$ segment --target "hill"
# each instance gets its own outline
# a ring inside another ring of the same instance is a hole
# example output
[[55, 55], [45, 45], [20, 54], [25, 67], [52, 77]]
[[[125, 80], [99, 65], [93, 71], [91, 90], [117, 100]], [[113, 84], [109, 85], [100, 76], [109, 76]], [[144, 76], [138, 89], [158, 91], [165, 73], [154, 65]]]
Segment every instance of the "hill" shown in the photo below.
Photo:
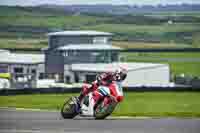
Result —
[[[101, 5], [92, 6], [86, 5], [66, 6], [44, 5], [33, 7], [14, 7], [0, 6], [0, 39], [14, 39], [33, 38], [45, 40], [46, 38], [45, 34], [49, 32], [65, 30], [97, 30], [102, 31], [111, 32], [115, 34], [112, 40], [119, 41], [144, 42], [159, 43], [171, 43], [180, 45], [182, 44], [192, 46], [191, 44], [199, 45], [200, 25], [200, 18], [199, 5], [196, 5], [195, 8], [190, 8], [194, 5], [183, 5], [175, 10], [171, 10], [170, 12], [167, 12], [166, 9], [174, 8], [175, 9], [178, 5], [172, 6], [165, 6], [149, 7], [145, 6], [141, 7], [133, 6], [124, 6]], [[125, 7], [131, 12], [135, 9], [139, 13], [127, 14], [122, 13], [118, 14], [116, 11], [114, 15], [107, 11], [116, 9], [122, 12]], [[145, 9], [144, 11], [149, 11], [153, 9], [157, 11], [152, 13], [139, 12]], [[189, 10], [181, 10], [183, 7]], [[174, 13], [174, 11], [179, 10], [179, 12]], [[88, 6], [87, 12], [85, 11]], [[103, 11], [100, 14], [99, 11]]]

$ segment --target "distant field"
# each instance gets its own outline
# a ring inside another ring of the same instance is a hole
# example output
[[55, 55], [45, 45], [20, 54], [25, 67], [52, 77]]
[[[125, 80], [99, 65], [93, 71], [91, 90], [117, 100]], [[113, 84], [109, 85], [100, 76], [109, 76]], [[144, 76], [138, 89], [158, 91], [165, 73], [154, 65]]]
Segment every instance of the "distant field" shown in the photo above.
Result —
[[157, 12], [151, 13], [145, 13], [142, 15], [149, 16], [155, 16], [159, 17], [166, 16], [176, 16], [174, 17], [179, 16], [189, 16], [196, 17], [200, 17], [200, 12], [199, 11], [195, 11], [191, 12], [193, 11], [179, 12], [169, 11], [167, 12], [163, 12], [157, 13], [159, 12], [155, 13]]
[[46, 39], [19, 39], [21, 38], [17, 39], [1, 39], [0, 37], [0, 49], [8, 48], [25, 49], [36, 49], [40, 50], [40, 49], [48, 46], [48, 43]]
[[[48, 46], [48, 42], [47, 37], [43, 37], [36, 39], [38, 38], [24, 38], [16, 37], [14, 38], [0, 38], [0, 48], [14, 48], [18, 49], [19, 48], [30, 49], [35, 48], [39, 50], [40, 49]], [[191, 45], [185, 44], [167, 43], [151, 43], [145, 42], [147, 43], [141, 42], [132, 42], [118, 41], [114, 41], [111, 43], [115, 46], [117, 46], [125, 49], [132, 48], [184, 48], [191, 47]]]
[[[35, 16], [37, 17], [31, 16], [15, 16], [17, 17], [9, 16], [1, 16], [0, 19], [1, 17], [0, 25], [11, 25], [15, 26], [19, 25], [20, 26], [25, 25], [46, 27], [57, 28], [70, 28], [74, 26], [78, 27], [79, 26], [90, 23], [95, 23], [97, 21], [96, 18], [87, 16], [51, 16], [41, 17]], [[16, 23], [13, 23], [14, 22]]]
[[181, 44], [172, 42], [170, 43], [160, 43], [144, 42], [135, 42], [119, 41], [113, 41], [112, 44], [119, 47], [126, 49], [137, 48], [185, 48], [192, 47], [191, 45], [187, 44]]
[[121, 53], [121, 55], [127, 57], [127, 60], [132, 61], [130, 60], [134, 57], [140, 58], [141, 56], [141, 58], [146, 57], [153, 57], [157, 58], [155, 57], [162, 58], [181, 58], [179, 59], [184, 58], [182, 59], [187, 58], [200, 58], [200, 53], [196, 52], [160, 52], [152, 53], [136, 52], [124, 52], [126, 53]]
[[[174, 24], [168, 25], [170, 24], [156, 25], [143, 25], [125, 24], [100, 24], [102, 25], [88, 26], [88, 28], [97, 30], [101, 30], [116, 33], [130, 33], [128, 34], [135, 33], [147, 33], [155, 35], [159, 35], [163, 33], [172, 32], [184, 32], [199, 31], [200, 29], [199, 25], [197, 23], [196, 25], [192, 24]], [[87, 29], [87, 26], [86, 26], [82, 29]]]
[[[200, 117], [200, 93], [184, 92], [166, 92], [162, 93], [158, 92], [140, 92], [134, 93], [136, 92], [132, 92], [128, 93], [125, 93], [124, 101], [118, 105], [115, 111], [114, 111], [112, 115], [117, 116], [145, 116], [164, 117], [168, 117], [172, 116], [179, 117]], [[0, 96], [0, 107], [29, 108], [43, 109], [58, 110], [60, 109], [63, 103], [65, 98], [68, 98], [73, 95], [79, 95], [77, 94], [44, 94], [42, 95], [28, 95], [6, 96]]]
[[74, 26], [80, 26], [82, 25], [96, 23], [97, 20], [102, 21], [103, 19], [102, 17], [101, 19], [96, 17], [83, 15], [75, 15], [69, 14], [59, 11], [48, 9], [35, 8], [17, 7], [1, 7], [0, 10], [0, 27], [1, 25], [24, 26], [35, 26], [42, 27], [61, 28], [71, 28]]
[[[133, 15], [128, 17], [124, 16], [112, 16], [107, 14], [99, 15], [93, 15], [74, 13], [68, 13], [56, 10], [36, 7], [5, 7], [1, 6], [0, 11], [0, 38], [19, 38], [17, 37], [26, 38], [33, 38], [37, 37], [41, 39], [46, 32], [41, 32], [38, 28], [46, 28], [51, 31], [64, 30], [94, 30], [110, 32], [114, 33], [113, 40], [133, 41], [150, 42], [171, 43], [179, 44], [183, 44], [184, 48], [185, 44], [191, 44], [197, 40], [195, 44], [198, 44], [200, 36], [200, 22], [198, 17], [200, 12], [183, 12], [179, 13], [169, 12], [154, 13], [142, 14]], [[170, 24], [166, 23], [171, 16], [174, 20], [179, 19], [180, 16], [184, 16], [183, 20], [185, 21], [183, 23], [180, 19], [177, 23]], [[6, 29], [5, 26], [9, 26], [13, 28], [18, 28], [16, 32], [15, 30]], [[166, 22], [159, 22], [160, 18], [166, 18]], [[32, 32], [31, 28], [37, 31], [37, 27], [40, 34]], [[20, 30], [20, 27], [24, 27], [22, 26], [26, 27], [25, 30]], [[153, 18], [144, 18], [147, 16]], [[118, 21], [120, 17], [120, 21]]]
[[88, 26], [81, 27], [81, 29], [86, 30], [96, 30], [110, 32], [114, 33], [114, 37], [113, 38], [114, 40], [129, 41], [138, 41], [136, 40], [149, 42], [154, 41], [156, 41], [164, 43], [174, 43], [187, 44], [191, 44], [193, 43], [195, 38], [194, 38], [195, 35], [198, 34], [198, 37], [195, 37], [197, 38], [199, 37], [200, 27], [200, 25], [198, 24], [190, 23], [192, 24], [183, 24], [185, 23], [179, 24], [174, 24], [168, 25], [170, 24], [150, 25], [145, 25], [125, 24], [114, 24], [110, 23], [112, 24], [103, 24]]

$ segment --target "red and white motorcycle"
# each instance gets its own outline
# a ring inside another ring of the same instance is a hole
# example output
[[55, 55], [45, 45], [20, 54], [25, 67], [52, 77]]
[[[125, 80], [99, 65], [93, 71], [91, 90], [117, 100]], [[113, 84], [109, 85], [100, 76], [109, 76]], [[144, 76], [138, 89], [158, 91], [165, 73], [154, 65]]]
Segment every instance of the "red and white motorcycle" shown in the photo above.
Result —
[[[105, 96], [99, 100], [98, 100], [96, 104], [93, 98], [93, 92], [87, 93], [89, 94], [85, 96], [80, 104], [82, 105], [78, 105], [78, 98], [76, 97], [72, 97], [66, 100], [63, 105], [61, 109], [61, 114], [64, 119], [71, 119], [79, 115], [83, 117], [93, 117], [96, 119], [104, 119], [108, 116], [113, 112], [115, 108], [118, 103], [114, 96], [111, 95], [110, 90], [108, 87], [104, 86], [99, 86], [98, 89], [103, 89], [108, 95]], [[122, 88], [121, 89], [122, 91]]]

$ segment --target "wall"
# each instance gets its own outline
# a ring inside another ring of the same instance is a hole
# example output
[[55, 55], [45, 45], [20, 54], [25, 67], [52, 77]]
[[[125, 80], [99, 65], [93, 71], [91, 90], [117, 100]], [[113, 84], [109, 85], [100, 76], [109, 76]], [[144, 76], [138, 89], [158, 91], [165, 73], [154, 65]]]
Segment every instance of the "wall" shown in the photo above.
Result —
[[54, 51], [46, 51], [45, 56], [45, 73], [49, 74], [54, 73], [59, 73], [63, 74], [64, 72], [64, 58], [61, 53], [58, 53]]
[[170, 75], [169, 68], [166, 64], [166, 66], [150, 68], [148, 69], [142, 69], [134, 71], [135, 70], [129, 71], [128, 70], [128, 74], [126, 79], [123, 84], [123, 85], [128, 86], [158, 86], [169, 85], [170, 81]]

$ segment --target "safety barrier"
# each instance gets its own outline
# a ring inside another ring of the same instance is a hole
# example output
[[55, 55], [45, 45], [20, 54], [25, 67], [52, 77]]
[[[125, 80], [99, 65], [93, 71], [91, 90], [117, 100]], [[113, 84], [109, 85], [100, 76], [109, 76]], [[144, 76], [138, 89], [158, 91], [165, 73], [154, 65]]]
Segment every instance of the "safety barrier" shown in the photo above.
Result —
[[[79, 93], [81, 90], [81, 88], [27, 88], [25, 89], [6, 89], [0, 90], [0, 95], [10, 95], [27, 94], [50, 94], [55, 93], [53, 94], [70, 93]], [[187, 91], [191, 91], [200, 92], [200, 88], [199, 87], [183, 86], [177, 86], [175, 87], [125, 87], [123, 88], [124, 92], [150, 92], [154, 91], [162, 92], [173, 91], [178, 92]]]

